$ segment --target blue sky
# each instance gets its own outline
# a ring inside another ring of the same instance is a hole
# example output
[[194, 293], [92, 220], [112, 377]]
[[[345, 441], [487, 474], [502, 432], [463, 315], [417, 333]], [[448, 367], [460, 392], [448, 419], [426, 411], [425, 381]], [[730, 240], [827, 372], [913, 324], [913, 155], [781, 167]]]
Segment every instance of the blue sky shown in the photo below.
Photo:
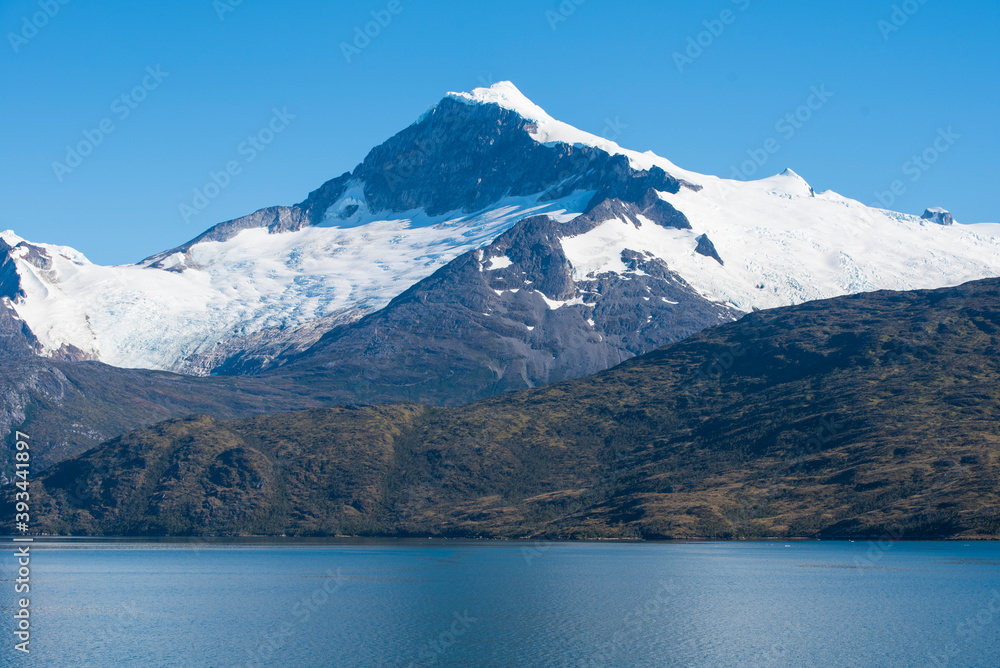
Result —
[[[371, 148], [406, 126], [450, 90], [465, 90], [507, 78], [555, 117], [597, 134], [613, 134], [624, 147], [654, 151], [683, 167], [707, 173], [761, 177], [792, 167], [818, 190], [832, 189], [870, 204], [898, 183], [892, 208], [918, 214], [931, 205], [948, 207], [961, 222], [995, 222], [1000, 96], [1000, 7], [994, 2], [844, 0], [832, 3], [720, 0], [697, 2], [521, 1], [494, 3], [412, 0], [352, 1], [179, 0], [168, 3], [66, 0], [0, 0], [0, 68], [2, 139], [0, 225], [32, 240], [71, 245], [98, 263], [129, 263], [184, 241], [216, 223], [270, 205], [296, 203], [326, 180], [353, 168]], [[197, 214], [184, 217], [178, 209], [232, 161], [241, 168]], [[371, 42], [347, 57], [343, 49], [374, 17], [386, 23]], [[85, 140], [96, 144], [77, 164], [65, 148]], [[243, 142], [270, 125], [281, 130], [255, 148]], [[833, 95], [810, 99], [814, 88]]]

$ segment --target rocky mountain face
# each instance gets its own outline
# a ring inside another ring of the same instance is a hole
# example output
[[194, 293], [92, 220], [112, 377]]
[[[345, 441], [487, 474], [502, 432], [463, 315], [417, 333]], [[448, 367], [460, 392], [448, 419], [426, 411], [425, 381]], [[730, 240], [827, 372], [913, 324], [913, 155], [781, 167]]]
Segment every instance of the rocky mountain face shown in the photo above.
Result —
[[[326, 183], [297, 207], [307, 213], [314, 225], [327, 220], [350, 220], [364, 208], [371, 212], [403, 212], [419, 209], [432, 217], [456, 211], [469, 213], [486, 209], [509, 197], [536, 197], [542, 201], [559, 199], [580, 192], [593, 192], [596, 202], [608, 198], [637, 199], [651, 188], [676, 193], [683, 183], [655, 165], [647, 169], [636, 169], [625, 156], [591, 146], [562, 143], [540, 143], [531, 136], [538, 124], [501, 104], [473, 104], [458, 96], [443, 99], [417, 122], [373, 150], [354, 171]], [[360, 184], [363, 200], [344, 199], [353, 184]]]
[[673, 229], [688, 229], [686, 218], [656, 196], [652, 189], [632, 202], [605, 198], [583, 215], [563, 224], [545, 216], [524, 219], [484, 248], [470, 251], [403, 293], [385, 308], [349, 326], [335, 328], [304, 353], [280, 361], [283, 365], [264, 373], [264, 377], [289, 378], [311, 377], [309, 382], [363, 401], [407, 400], [435, 404], [453, 404], [593, 373], [711, 326], [740, 317], [738, 310], [705, 299], [662, 261], [639, 247], [621, 251], [623, 273], [607, 272], [576, 280], [560, 240], [588, 232], [608, 220], [621, 216], [637, 227], [655, 224]]
[[[737, 182], [689, 172], [654, 154], [631, 151], [555, 120], [506, 82], [470, 93], [451, 93], [410, 126], [377, 147], [353, 170], [324, 184], [296, 206], [271, 207], [216, 226], [188, 242], [133, 265], [101, 267], [71, 248], [25, 241], [11, 232], [0, 233], [0, 350], [32, 362], [5, 366], [7, 394], [0, 408], [0, 426], [27, 420], [46, 437], [38, 446], [44, 462], [56, 462], [136, 427], [197, 410], [221, 418], [250, 415], [261, 410], [366, 402], [412, 401], [447, 406], [587, 375], [753, 311], [852, 293], [939, 287], [1000, 274], [1000, 225], [949, 225], [942, 214], [933, 220], [870, 208], [831, 192], [818, 193], [791, 170], [756, 182]], [[205, 378], [181, 378], [161, 369]]]
[[[643, 195], [634, 203], [606, 199], [566, 224], [543, 215], [524, 219], [484, 248], [470, 251], [404, 292], [386, 307], [351, 324], [337, 326], [334, 317], [313, 322], [314, 331], [258, 332], [259, 346], [241, 347], [214, 367], [233, 376], [192, 377], [138, 369], [122, 369], [94, 362], [73, 364], [35, 356], [30, 333], [11, 310], [8, 318], [21, 358], [0, 364], [0, 431], [22, 428], [33, 435], [36, 463], [40, 468], [76, 455], [122, 433], [166, 418], [200, 412], [222, 419], [301, 407], [364, 402], [411, 401], [450, 406], [503, 392], [585, 375], [740, 315], [738, 311], [704, 299], [658, 259], [638, 250], [622, 252], [628, 270], [575, 281], [559, 240], [594, 228], [609, 217], [623, 216], [634, 224], [686, 229], [688, 222], [667, 204]], [[10, 452], [1, 447], [0, 472], [11, 473]]]
[[938, 224], [947, 226], [957, 224], [951, 213], [944, 209], [939, 207], [934, 207], [925, 210], [925, 211], [921, 218]]
[[[992, 279], [935, 291], [868, 293], [761, 312], [707, 330], [593, 376], [446, 409], [410, 404], [341, 407], [227, 421], [201, 416], [169, 421], [122, 437], [51, 469], [33, 481], [33, 507], [43, 531], [84, 535], [334, 535], [685, 538], [781, 537], [1000, 538], [1000, 319], [1000, 280]], [[14, 498], [8, 492], [0, 503], [7, 513]]]
[[143, 265], [167, 269], [164, 259], [207, 241], [228, 241], [244, 230], [264, 228], [270, 234], [296, 231], [307, 225], [351, 226], [371, 221], [371, 215], [399, 214], [419, 210], [431, 218], [458, 212], [469, 214], [492, 208], [510, 198], [530, 198], [545, 202], [587, 192], [596, 201], [617, 197], [635, 200], [651, 188], [676, 193], [683, 183], [655, 165], [649, 170], [634, 169], [625, 155], [611, 154], [600, 148], [562, 143], [542, 144], [531, 138], [536, 124], [513, 110], [494, 104], [471, 104], [449, 96], [428, 111], [420, 120], [371, 151], [357, 168], [323, 184], [302, 202], [292, 207], [271, 207], [216, 226], [183, 245], [143, 260]]
[[[13, 303], [25, 298], [26, 294], [22, 286], [22, 278], [17, 268], [15, 248], [0, 237], [0, 353], [5, 361], [10, 361], [43, 354], [43, 347], [29, 326], [19, 315]], [[48, 263], [44, 250], [21, 241], [17, 246], [23, 258], [43, 269], [47, 269]], [[61, 360], [73, 360], [86, 359], [86, 355], [81, 351], [70, 344], [64, 344], [58, 349], [50, 351], [50, 358]]]
[[[592, 228], [600, 212], [612, 217], [616, 211], [596, 208], [608, 201], [626, 201], [662, 226], [691, 228], [684, 216], [657, 196], [657, 192], [676, 192], [682, 187], [697, 189], [695, 185], [673, 178], [657, 165], [645, 170], [633, 168], [626, 157], [587, 145], [540, 144], [530, 136], [535, 124], [514, 111], [495, 105], [473, 105], [447, 97], [416, 123], [373, 150], [354, 171], [326, 183], [295, 207], [275, 207], [217, 226], [184, 245], [143, 261], [146, 267], [182, 271], [187, 265], [174, 259], [206, 241], [227, 242], [246, 229], [264, 229], [271, 235], [297, 231], [308, 225], [352, 229], [383, 216], [418, 211], [431, 218], [466, 215], [506, 208], [513, 201], [566, 202], [574, 212], [567, 214], [561, 206], [551, 224], [587, 211]], [[304, 352], [321, 335], [360, 318], [372, 309], [365, 305], [346, 312], [320, 318], [297, 327], [272, 328], [221, 343], [211, 351], [187, 360], [186, 370], [201, 369], [218, 374], [248, 374], [275, 367]], [[609, 366], [581, 365], [584, 374]], [[675, 338], [654, 339], [653, 346]], [[441, 339], [442, 332], [424, 334]], [[618, 361], [624, 357], [612, 355], [606, 359]], [[505, 358], [492, 366], [507, 365]], [[570, 226], [560, 234], [582, 227]], [[411, 336], [403, 326], [402, 337]], [[463, 290], [456, 284], [451, 291]]]
[[[123, 367], [168, 370], [197, 375], [247, 373], [279, 366], [318, 343], [323, 336], [375, 312], [456, 259], [488, 245], [526, 219], [545, 215], [561, 225], [607, 201], [616, 201], [636, 207], [630, 218], [608, 209], [606, 220], [575, 236], [560, 232], [559, 243], [578, 285], [613, 273], [626, 277], [632, 252], [657, 261], [718, 309], [745, 312], [862, 291], [937, 287], [1000, 274], [1000, 225], [948, 225], [949, 216], [935, 214], [935, 227], [922, 218], [870, 208], [831, 192], [818, 193], [792, 170], [755, 182], [730, 181], [687, 171], [652, 153], [638, 153], [555, 120], [506, 81], [471, 93], [450, 93], [405, 130], [373, 149], [355, 169], [323, 184], [298, 205], [270, 207], [215, 227], [182, 245], [128, 266], [100, 267], [70, 248], [29, 243], [8, 232], [8, 272], [20, 286], [9, 304], [34, 337], [42, 356], [70, 355]], [[682, 328], [649, 341], [658, 346], [689, 330]], [[649, 349], [626, 342], [623, 352]], [[615, 338], [619, 333], [597, 329], [596, 335]]]

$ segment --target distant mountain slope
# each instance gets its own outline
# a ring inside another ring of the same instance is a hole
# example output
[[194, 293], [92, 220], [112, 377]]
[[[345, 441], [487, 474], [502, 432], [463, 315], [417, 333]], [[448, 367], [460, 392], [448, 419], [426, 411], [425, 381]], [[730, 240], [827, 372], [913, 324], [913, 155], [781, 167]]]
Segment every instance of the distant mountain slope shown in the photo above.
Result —
[[[0, 255], [3, 294], [43, 355], [99, 360], [116, 366], [161, 369], [193, 374], [257, 372], [302, 354], [326, 333], [376, 311], [456, 258], [492, 243], [522, 220], [543, 215], [563, 224], [609, 200], [641, 207], [625, 217], [613, 213], [583, 233], [552, 226], [549, 242], [558, 244], [581, 294], [597, 281], [632, 279], [636, 256], [664, 268], [696, 294], [690, 316], [680, 316], [688, 301], [674, 310], [680, 328], [670, 329], [669, 319], [620, 346], [621, 353], [637, 352], [675, 340], [703, 317], [707, 301], [719, 312], [746, 312], [861, 291], [941, 287], [1000, 274], [1000, 225], [956, 225], [943, 209], [925, 218], [874, 209], [831, 192], [817, 193], [793, 171], [755, 182], [731, 181], [689, 172], [652, 153], [638, 153], [555, 120], [506, 81], [471, 93], [450, 93], [413, 124], [372, 150], [354, 170], [325, 183], [295, 207], [271, 207], [214, 227], [185, 244], [129, 266], [96, 267], [71, 248], [27, 242], [8, 231]], [[544, 333], [545, 321], [536, 326], [536, 339], [565, 338], [562, 330]], [[526, 373], [525, 378], [559, 377], [560, 372]], [[596, 336], [618, 337], [616, 330], [597, 328]], [[525, 289], [508, 278], [509, 291]], [[605, 353], [583, 352], [595, 360]], [[609, 363], [621, 358], [607, 352]]]
[[76, 455], [120, 434], [169, 418], [198, 413], [207, 413], [223, 418], [330, 405], [331, 401], [313, 397], [307, 388], [271, 379], [267, 381], [245, 378], [198, 378], [163, 372], [134, 369], [121, 369], [96, 362], [67, 362], [25, 355], [17, 358], [5, 357], [0, 363], [0, 433], [12, 435], [0, 444], [0, 478], [11, 475], [14, 469], [13, 430], [20, 429], [32, 435], [32, 470], [38, 472], [55, 463]]
[[450, 409], [405, 405], [318, 410], [224, 422], [202, 416], [166, 422], [115, 440], [48, 471], [34, 481], [33, 509], [45, 531], [112, 535], [219, 533], [510, 536], [754, 537], [779, 536], [1000, 537], [1000, 279], [932, 291], [867, 293], [756, 313], [592, 376]]

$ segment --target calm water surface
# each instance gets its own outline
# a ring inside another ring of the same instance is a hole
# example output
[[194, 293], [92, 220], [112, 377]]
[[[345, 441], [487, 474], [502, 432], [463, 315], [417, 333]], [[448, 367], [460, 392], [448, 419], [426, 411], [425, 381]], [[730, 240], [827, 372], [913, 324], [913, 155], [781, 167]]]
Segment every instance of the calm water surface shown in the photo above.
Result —
[[26, 657], [13, 651], [14, 550], [6, 543], [0, 565], [0, 666], [337, 666], [574, 666], [977, 666], [1000, 667], [1000, 544], [994, 543], [791, 543], [556, 544], [387, 541], [298, 546], [252, 545], [185, 546], [135, 543], [34, 543], [32, 562], [32, 653]]

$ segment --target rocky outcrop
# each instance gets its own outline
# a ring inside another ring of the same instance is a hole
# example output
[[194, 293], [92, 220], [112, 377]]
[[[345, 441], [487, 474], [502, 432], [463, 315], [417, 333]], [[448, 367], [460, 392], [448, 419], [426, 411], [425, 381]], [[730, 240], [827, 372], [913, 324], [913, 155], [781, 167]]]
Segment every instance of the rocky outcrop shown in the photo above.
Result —
[[715, 259], [721, 265], [725, 265], [722, 259], [719, 255], [714, 245], [707, 235], [708, 234], [702, 234], [697, 237], [697, 247], [695, 248], [695, 252], [704, 256]]
[[942, 225], [954, 225], [956, 222], [951, 213], [944, 209], [939, 207], [926, 209], [921, 218]]

